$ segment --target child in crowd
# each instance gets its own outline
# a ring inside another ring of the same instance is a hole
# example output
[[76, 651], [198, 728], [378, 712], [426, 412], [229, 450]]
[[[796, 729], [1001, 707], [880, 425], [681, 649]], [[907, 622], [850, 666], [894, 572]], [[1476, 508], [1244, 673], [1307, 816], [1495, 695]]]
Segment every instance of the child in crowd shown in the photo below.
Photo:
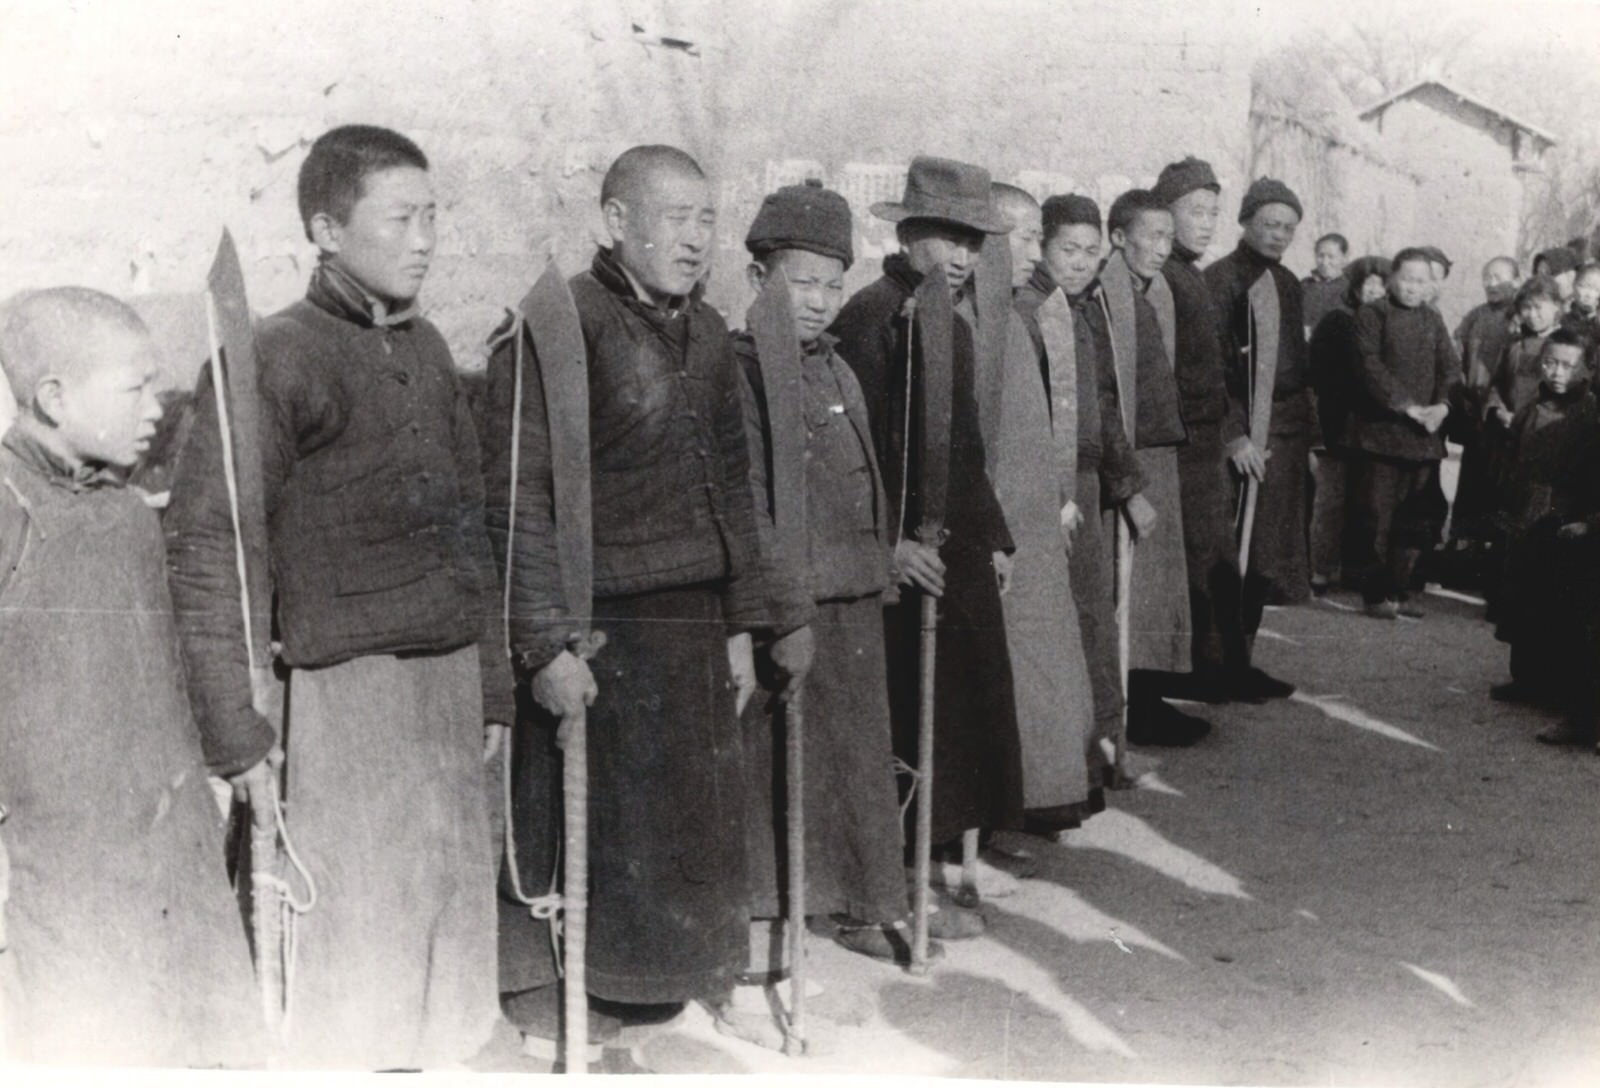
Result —
[[1573, 296], [1566, 312], [1562, 318], [1562, 325], [1582, 334], [1592, 342], [1600, 337], [1600, 262], [1591, 261], [1580, 268], [1575, 281]]
[[[186, 696], [157, 516], [125, 481], [149, 447], [161, 416], [155, 351], [143, 322], [119, 300], [84, 288], [58, 288], [19, 295], [0, 313], [0, 353], [19, 414], [0, 445], [0, 782], [0, 847], [10, 861], [9, 903], [0, 886], [1, 930], [1, 1053], [30, 1062], [202, 1066], [260, 1064], [266, 1051], [246, 940], [225, 872], [222, 819], [207, 781], [207, 764]], [[248, 755], [263, 760], [273, 745], [269, 731]]]
[[[296, 1062], [326, 1068], [417, 1068], [464, 1061], [483, 1047], [497, 1019], [494, 861], [485, 767], [513, 714], [513, 689], [487, 532], [476, 430], [448, 346], [416, 304], [433, 253], [435, 202], [426, 157], [414, 142], [390, 129], [355, 125], [332, 129], [315, 141], [299, 173], [301, 223], [320, 254], [305, 296], [260, 325], [261, 464], [281, 665], [289, 670], [286, 716], [289, 827], [322, 895], [300, 922], [288, 1044]], [[214, 396], [204, 376], [164, 522], [188, 680], [201, 729], [217, 762], [252, 796], [268, 784], [257, 741], [274, 729], [252, 706], [250, 673], [241, 639], [234, 546]]]
[[1352, 541], [1358, 548], [1352, 566], [1365, 571], [1362, 588], [1368, 614], [1381, 619], [1422, 614], [1409, 600], [1411, 576], [1421, 552], [1436, 542], [1446, 513], [1437, 471], [1444, 454], [1443, 426], [1453, 388], [1460, 381], [1460, 364], [1446, 326], [1431, 302], [1433, 277], [1427, 252], [1409, 247], [1394, 258], [1387, 297], [1363, 306], [1356, 315], [1356, 343], [1360, 358], [1357, 384], [1343, 442], [1355, 455], [1350, 469]]
[[1533, 269], [1535, 276], [1548, 276], [1555, 282], [1562, 306], [1566, 306], [1573, 298], [1577, 273], [1582, 261], [1576, 252], [1568, 246], [1556, 246], [1539, 253], [1534, 260]]
[[[1588, 342], [1569, 329], [1557, 329], [1544, 342], [1540, 355], [1541, 381], [1536, 399], [1518, 412], [1510, 428], [1504, 510], [1509, 536], [1505, 573], [1495, 605], [1496, 636], [1510, 645], [1511, 682], [1491, 688], [1492, 697], [1504, 701], [1555, 700], [1573, 712], [1588, 688], [1581, 659], [1573, 656], [1584, 643], [1584, 614], [1577, 601], [1581, 573], [1571, 538], [1587, 535], [1586, 519], [1600, 512], [1594, 497], [1595, 458], [1600, 456], [1595, 402], [1589, 390]], [[1539, 738], [1550, 743], [1594, 742], [1592, 706], [1586, 711]]]

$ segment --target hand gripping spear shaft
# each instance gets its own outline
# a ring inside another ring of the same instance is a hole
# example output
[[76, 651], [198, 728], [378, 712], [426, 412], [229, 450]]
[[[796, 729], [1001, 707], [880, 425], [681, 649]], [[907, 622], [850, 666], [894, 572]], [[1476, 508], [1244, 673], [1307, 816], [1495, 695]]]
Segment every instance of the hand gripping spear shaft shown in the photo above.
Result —
[[[919, 519], [916, 535], [921, 544], [939, 548], [946, 538], [945, 519], [949, 479], [950, 433], [952, 406], [954, 313], [949, 289], [941, 268], [924, 277], [915, 294], [915, 311], [907, 331], [908, 364], [921, 359], [920, 374], [908, 365], [906, 405], [920, 402], [917, 491]], [[925, 592], [921, 597], [919, 720], [914, 880], [914, 918], [911, 972], [920, 975], [928, 971], [929, 890], [934, 782], [934, 703], [937, 650], [937, 598]], [[912, 438], [907, 428], [907, 453]]]
[[[795, 326], [787, 278], [779, 268], [768, 279], [747, 317], [756, 344], [768, 415], [772, 470], [772, 509], [777, 545], [775, 559], [799, 574], [803, 583], [810, 585], [805, 457], [807, 433], [803, 410], [802, 353]], [[805, 906], [806, 896], [803, 684], [795, 686], [784, 707], [787, 814], [787, 938], [791, 968], [791, 998], [784, 1052], [795, 1056], [805, 1051]]]
[[[555, 518], [556, 550], [563, 595], [573, 627], [571, 649], [585, 659], [603, 647], [604, 635], [591, 631], [593, 571], [591, 483], [587, 357], [576, 307], [565, 279], [553, 260], [520, 303], [514, 366], [508, 535], [515, 537], [524, 376], [521, 346], [524, 327], [533, 345], [545, 399]], [[588, 871], [588, 791], [586, 713], [582, 707], [562, 718], [556, 739], [563, 752], [563, 827], [562, 933], [564, 938], [563, 1059], [569, 1076], [588, 1073], [586, 950]], [[508, 538], [505, 576], [507, 621], [509, 626], [513, 544]], [[508, 863], [515, 869], [517, 857], [509, 850]], [[505, 816], [509, 830], [512, 815], [509, 806]]]
[[[216, 398], [224, 471], [230, 503], [244, 640], [250, 671], [253, 707], [282, 734], [282, 688], [273, 677], [267, 533], [259, 439], [258, 357], [238, 254], [230, 234], [224, 230], [208, 277], [205, 297], [213, 392]], [[306, 874], [308, 899], [302, 903], [287, 896], [287, 886], [280, 877], [279, 836], [282, 826], [278, 800], [280, 784], [274, 775], [268, 779], [267, 797], [253, 796], [250, 840], [251, 932], [265, 1021], [274, 1038], [281, 1039], [290, 1009], [291, 940], [282, 906], [298, 912], [308, 908], [316, 893]]]

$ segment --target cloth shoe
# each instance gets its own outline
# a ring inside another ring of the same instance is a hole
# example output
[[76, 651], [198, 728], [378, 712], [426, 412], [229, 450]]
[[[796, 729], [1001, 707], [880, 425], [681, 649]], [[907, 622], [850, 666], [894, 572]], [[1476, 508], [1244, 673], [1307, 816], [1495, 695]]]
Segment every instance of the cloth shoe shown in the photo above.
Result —
[[[908, 920], [882, 925], [867, 925], [847, 916], [835, 916], [836, 928], [833, 937], [836, 943], [852, 952], [905, 967], [911, 964], [912, 929]], [[946, 949], [936, 940], [930, 939], [928, 947], [928, 959], [930, 963], [943, 960]], [[938, 914], [930, 914], [930, 936], [932, 931], [932, 921]]]
[[1295, 685], [1276, 678], [1257, 667], [1248, 666], [1236, 673], [1233, 684], [1233, 690], [1239, 701], [1257, 703], [1274, 699], [1287, 698], [1295, 692]]
[[1588, 747], [1596, 743], [1596, 730], [1592, 727], [1568, 720], [1536, 735], [1536, 740], [1547, 745], [1559, 746]]
[[1372, 618], [1386, 620], [1393, 620], [1397, 618], [1398, 612], [1397, 602], [1393, 600], [1384, 600], [1375, 602], [1368, 602], [1364, 610], [1366, 615]]
[[1413, 599], [1408, 598], [1397, 602], [1396, 607], [1397, 614], [1402, 617], [1417, 619], [1424, 618], [1425, 612], [1421, 605]]
[[1142, 746], [1189, 747], [1202, 739], [1211, 731], [1211, 724], [1205, 720], [1182, 712], [1160, 700], [1130, 708], [1128, 728], [1128, 742]]

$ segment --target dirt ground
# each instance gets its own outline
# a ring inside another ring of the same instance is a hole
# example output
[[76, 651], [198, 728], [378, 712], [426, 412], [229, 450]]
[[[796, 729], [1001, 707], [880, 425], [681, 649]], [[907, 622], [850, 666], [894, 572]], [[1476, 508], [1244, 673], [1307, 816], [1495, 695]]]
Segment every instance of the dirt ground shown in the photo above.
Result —
[[[826, 1052], [794, 1060], [716, 1035], [702, 1009], [635, 1039], [637, 1059], [658, 1073], [843, 1073], [1070, 1081], [1210, 1084], [1514, 1086], [1600, 1084], [1600, 756], [1535, 744], [1544, 714], [1490, 702], [1487, 686], [1504, 678], [1505, 656], [1473, 603], [1429, 594], [1426, 619], [1380, 622], [1355, 613], [1355, 596], [1336, 593], [1311, 605], [1269, 613], [1256, 656], [1266, 668], [1301, 685], [1294, 701], [1203, 709], [1216, 729], [1192, 750], [1143, 749], [1141, 788], [1113, 795], [1112, 808], [1058, 845], [1032, 839], [1039, 870], [1014, 896], [987, 901], [988, 935], [948, 946], [948, 957], [922, 980], [813, 940], [812, 969], [826, 990], [809, 1007], [836, 1025]], [[473, 1065], [496, 1073], [548, 1069], [521, 1056], [507, 1027]]]

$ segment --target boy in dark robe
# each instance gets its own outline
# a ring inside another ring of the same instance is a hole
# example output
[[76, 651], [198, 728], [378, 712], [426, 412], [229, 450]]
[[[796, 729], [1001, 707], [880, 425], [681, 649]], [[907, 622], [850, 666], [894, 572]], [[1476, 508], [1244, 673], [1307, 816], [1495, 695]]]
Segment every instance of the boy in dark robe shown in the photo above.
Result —
[[[552, 1057], [560, 1003], [548, 927], [516, 893], [539, 894], [554, 868], [561, 818], [556, 723], [587, 705], [589, 800], [588, 988], [591, 995], [616, 1005], [620, 1019], [651, 1018], [648, 1006], [677, 1006], [697, 999], [717, 1011], [726, 1004], [749, 957], [746, 767], [734, 685], [753, 689], [752, 635], [760, 635], [780, 693], [805, 673], [812, 655], [811, 603], [798, 579], [775, 569], [761, 547], [751, 488], [739, 367], [725, 323], [702, 296], [717, 225], [709, 182], [693, 157], [675, 147], [645, 144], [619, 155], [601, 183], [600, 204], [610, 242], [569, 282], [587, 355], [593, 568], [592, 601], [567, 601], [556, 547], [553, 473], [572, 469], [552, 462], [546, 402], [532, 343], [518, 345], [507, 324], [492, 340], [483, 431], [490, 538], [502, 571], [510, 568], [508, 624], [513, 657], [530, 682], [515, 741], [512, 812], [516, 854], [504, 862], [500, 907], [500, 984], [508, 1017], [524, 1032], [526, 1054]], [[574, 642], [578, 620], [589, 615], [609, 641], [590, 662]], [[513, 418], [520, 418], [515, 524], [510, 524]], [[616, 1032], [618, 1017], [590, 1016], [592, 1041]], [[514, 415], [515, 368], [525, 367], [520, 417]]]
[[1328, 233], [1317, 239], [1314, 245], [1315, 264], [1312, 273], [1301, 280], [1304, 317], [1308, 337], [1313, 332], [1324, 316], [1338, 305], [1348, 286], [1344, 275], [1349, 256], [1349, 242], [1341, 233]]
[[920, 594], [940, 597], [934, 692], [933, 842], [953, 852], [968, 829], [1000, 830], [1021, 828], [1023, 801], [1020, 743], [1000, 595], [1009, 576], [1012, 539], [988, 476], [975, 394], [975, 352], [971, 328], [960, 318], [953, 322], [953, 367], [946, 539], [942, 547], [913, 538], [921, 517], [918, 477], [922, 441], [917, 412], [906, 429], [907, 405], [921, 382], [921, 353], [907, 354], [912, 323], [905, 306], [926, 275], [944, 275], [954, 295], [968, 290], [985, 233], [1004, 233], [1012, 225], [992, 209], [988, 171], [965, 163], [919, 155], [909, 168], [904, 201], [873, 205], [873, 214], [895, 223], [902, 251], [885, 258], [882, 277], [855, 294], [844, 306], [831, 330], [861, 386], [889, 499], [896, 568], [902, 583], [915, 589], [885, 611], [890, 697], [897, 755], [909, 765], [917, 764]]
[[1173, 245], [1173, 215], [1161, 200], [1146, 190], [1131, 190], [1118, 196], [1108, 212], [1107, 227], [1112, 249], [1100, 271], [1101, 299], [1108, 319], [1124, 414], [1146, 482], [1142, 495], [1156, 513], [1153, 525], [1140, 526], [1112, 514], [1106, 535], [1115, 555], [1118, 534], [1127, 530], [1133, 538], [1129, 587], [1128, 690], [1128, 738], [1132, 743], [1171, 746], [1192, 745], [1209, 732], [1210, 723], [1172, 708], [1162, 697], [1177, 676], [1190, 670], [1192, 627], [1178, 450], [1188, 441], [1172, 359], [1175, 348], [1175, 303], [1169, 284], [1160, 274]]
[[[304, 298], [260, 323], [259, 340], [260, 456], [280, 664], [287, 669], [288, 828], [321, 893], [315, 909], [298, 919], [288, 1060], [322, 1068], [422, 1068], [465, 1061], [483, 1047], [496, 1021], [493, 861], [486, 769], [512, 716], [512, 680], [499, 627], [475, 426], [447, 344], [416, 304], [435, 246], [435, 203], [427, 159], [414, 142], [392, 130], [351, 124], [319, 136], [300, 169], [298, 192], [302, 226], [320, 254]], [[238, 574], [215, 396], [205, 376], [164, 524], [189, 682], [201, 728], [214, 750], [230, 751], [272, 727], [252, 708], [250, 665], [239, 632]], [[241, 754], [230, 767], [254, 798], [272, 769]]]
[[1426, 252], [1410, 247], [1395, 255], [1387, 297], [1363, 306], [1356, 316], [1356, 347], [1361, 361], [1342, 444], [1354, 454], [1350, 469], [1353, 569], [1362, 572], [1362, 591], [1368, 614], [1380, 619], [1422, 615], [1410, 599], [1411, 577], [1421, 552], [1438, 541], [1445, 514], [1437, 467], [1444, 456], [1443, 424], [1448, 415], [1452, 390], [1460, 379], [1460, 363], [1443, 320], [1429, 302], [1433, 279]]
[[1538, 396], [1518, 412], [1509, 431], [1507, 451], [1509, 467], [1505, 491], [1508, 534], [1505, 571], [1495, 605], [1496, 637], [1509, 644], [1511, 681], [1490, 690], [1501, 701], [1550, 701], [1569, 710], [1569, 720], [1539, 738], [1553, 744], [1594, 743], [1593, 706], [1585, 704], [1592, 690], [1581, 652], [1585, 640], [1588, 567], [1592, 567], [1592, 541], [1575, 539], [1588, 536], [1587, 522], [1597, 514], [1593, 484], [1598, 456], [1596, 407], [1589, 383], [1588, 342], [1573, 330], [1557, 329], [1545, 339], [1539, 359], [1542, 375]]
[[1145, 521], [1154, 514], [1142, 495], [1144, 476], [1124, 426], [1109, 328], [1098, 298], [1103, 222], [1098, 204], [1084, 195], [1049, 196], [1042, 206], [1043, 257], [1014, 301], [1038, 347], [1043, 348], [1043, 336], [1038, 334], [1037, 310], [1056, 289], [1062, 290], [1072, 308], [1077, 395], [1076, 500], [1065, 525], [1073, 542], [1068, 555], [1070, 579], [1091, 686], [1094, 720], [1086, 751], [1091, 787], [1087, 801], [1059, 812], [1036, 814], [1029, 829], [1046, 835], [1072, 826], [1103, 808], [1112, 739], [1121, 728], [1124, 698], [1115, 610], [1112, 556], [1104, 541], [1102, 512], [1134, 509], [1130, 517]]
[[19, 295], [0, 312], [0, 356], [21, 412], [0, 443], [0, 744], [0, 1040], [8, 1057], [29, 1062], [216, 1067], [261, 1064], [266, 1042], [244, 934], [224, 868], [223, 820], [206, 779], [266, 758], [275, 744], [271, 730], [257, 730], [229, 751], [203, 745], [188, 704], [157, 516], [124, 481], [153, 440], [160, 417], [155, 351], [142, 321], [120, 301], [84, 288], [60, 288]]
[[1346, 272], [1347, 289], [1338, 306], [1327, 312], [1313, 331], [1309, 349], [1312, 386], [1316, 394], [1320, 441], [1315, 450], [1315, 486], [1310, 539], [1313, 589], [1320, 593], [1341, 579], [1347, 535], [1348, 453], [1343, 444], [1352, 401], [1359, 383], [1360, 355], [1356, 342], [1355, 315], [1364, 304], [1383, 298], [1391, 265], [1387, 257], [1364, 256], [1348, 264]]
[[[801, 414], [805, 431], [806, 539], [798, 550], [808, 564], [799, 574], [813, 603], [817, 653], [803, 687], [807, 912], [832, 918], [843, 946], [879, 958], [909, 962], [908, 909], [890, 719], [882, 619], [891, 555], [885, 495], [861, 389], [827, 330], [844, 302], [843, 278], [854, 256], [850, 208], [839, 193], [809, 184], [783, 188], [765, 198], [744, 241], [753, 258], [747, 276], [757, 293], [779, 271], [787, 282], [801, 356]], [[764, 684], [744, 711], [745, 746], [752, 926], [754, 970], [766, 972], [772, 949], [780, 949], [783, 907], [786, 819], [783, 708]], [[752, 491], [763, 541], [776, 534], [771, 401], [754, 335], [744, 330], [732, 338], [743, 376]], [[757, 676], [769, 677], [764, 647], [758, 649]], [[781, 1034], [767, 1030], [763, 1041], [781, 1045]], [[785, 554], [775, 539], [766, 548], [773, 555]], [[763, 1002], [758, 1013], [766, 1026], [772, 1023]]]
[[1573, 296], [1567, 310], [1562, 319], [1563, 326], [1573, 329], [1593, 342], [1600, 334], [1600, 262], [1590, 262], [1579, 268], [1574, 284]]

